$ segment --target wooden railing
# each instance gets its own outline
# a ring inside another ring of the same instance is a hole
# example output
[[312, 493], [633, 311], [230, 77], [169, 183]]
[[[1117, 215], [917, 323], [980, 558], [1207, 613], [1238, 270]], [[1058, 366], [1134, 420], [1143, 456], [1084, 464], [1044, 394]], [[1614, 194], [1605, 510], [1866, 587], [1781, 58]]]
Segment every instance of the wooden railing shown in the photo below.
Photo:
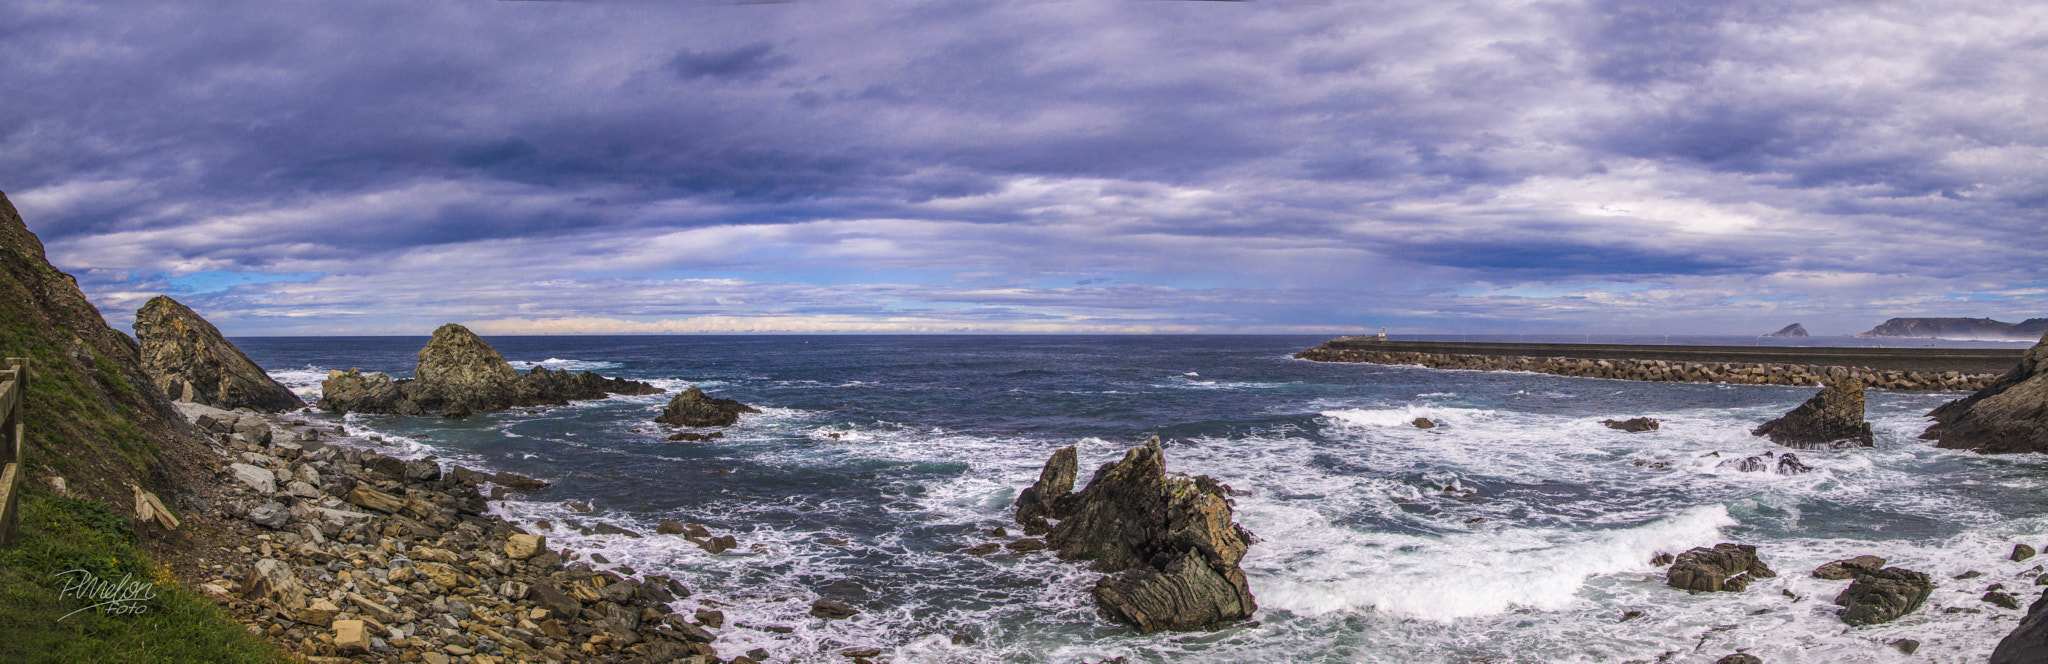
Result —
[[8, 358], [4, 361], [6, 368], [0, 370], [0, 464], [5, 464], [0, 469], [0, 546], [9, 546], [16, 540], [19, 517], [19, 495], [26, 481], [23, 455], [25, 448], [25, 424], [23, 414], [23, 403], [31, 372], [28, 359], [23, 358]]

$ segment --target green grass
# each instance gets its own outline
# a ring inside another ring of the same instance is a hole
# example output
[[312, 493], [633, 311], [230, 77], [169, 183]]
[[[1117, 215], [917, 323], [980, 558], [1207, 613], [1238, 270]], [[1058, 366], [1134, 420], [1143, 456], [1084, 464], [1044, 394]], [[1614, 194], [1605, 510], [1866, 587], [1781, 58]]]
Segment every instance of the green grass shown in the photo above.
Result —
[[[155, 564], [135, 545], [128, 520], [100, 501], [62, 498], [36, 489], [22, 494], [21, 541], [0, 552], [0, 663], [121, 663], [165, 662], [280, 663], [288, 661], [275, 647], [254, 636], [212, 602], [179, 586], [165, 569]], [[104, 581], [120, 582], [124, 577], [147, 586], [139, 613], [107, 614], [89, 608], [96, 600], [62, 596], [66, 580], [58, 574], [81, 569]]]

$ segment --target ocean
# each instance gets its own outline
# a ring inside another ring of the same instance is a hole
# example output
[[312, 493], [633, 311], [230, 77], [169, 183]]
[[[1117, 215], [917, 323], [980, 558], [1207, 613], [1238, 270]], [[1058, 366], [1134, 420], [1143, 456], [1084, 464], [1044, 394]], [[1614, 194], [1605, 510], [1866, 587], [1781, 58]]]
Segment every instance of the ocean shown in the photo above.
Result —
[[[2023, 614], [1979, 599], [1996, 582], [2031, 603], [2044, 559], [2008, 561], [2015, 542], [2048, 549], [2048, 468], [2037, 455], [1987, 456], [1936, 449], [1918, 438], [1927, 411], [1963, 393], [1868, 393], [1876, 448], [1795, 452], [1813, 473], [1741, 472], [1726, 461], [1785, 450], [1747, 432], [1803, 402], [1814, 388], [1640, 382], [1294, 360], [1289, 355], [1329, 339], [1323, 336], [586, 336], [486, 338], [516, 366], [584, 370], [647, 381], [673, 392], [691, 385], [762, 408], [711, 442], [671, 442], [653, 419], [669, 396], [626, 397], [444, 420], [436, 417], [308, 414], [393, 441], [384, 453], [535, 476], [556, 483], [543, 492], [492, 503], [494, 513], [517, 522], [553, 521], [550, 542], [684, 582], [694, 593], [675, 608], [718, 607], [728, 618], [715, 646], [726, 658], [764, 647], [779, 661], [840, 662], [843, 647], [878, 647], [895, 662], [1060, 663], [1127, 657], [1130, 662], [1710, 662], [1740, 650], [1772, 662], [1981, 662]], [[1211, 475], [1248, 494], [1235, 499], [1238, 521], [1258, 536], [1243, 564], [1260, 607], [1256, 623], [1205, 633], [1139, 634], [1098, 618], [1086, 591], [1100, 574], [1045, 553], [979, 558], [959, 553], [1002, 525], [1017, 535], [1010, 504], [1056, 448], [1078, 444], [1083, 476], [1154, 434], [1164, 439], [1169, 472]], [[235, 338], [241, 349], [312, 403], [327, 371], [355, 367], [407, 376], [426, 337]], [[1853, 629], [1837, 620], [1831, 600], [1849, 583], [1811, 578], [1814, 566], [1865, 553], [1935, 577], [1939, 586], [1923, 608], [1893, 623]], [[1720, 542], [1751, 543], [1778, 574], [1739, 593], [1690, 594], [1666, 586], [1652, 556]], [[1588, 342], [1857, 345], [1993, 344], [1920, 340], [1591, 337]], [[653, 527], [670, 518], [736, 536], [740, 548], [717, 556]], [[806, 615], [816, 598], [844, 600], [863, 613], [829, 622]], [[1603, 427], [1601, 419], [1659, 418], [1662, 430], [1632, 435]], [[616, 524], [647, 536], [579, 535], [561, 524]], [[1910, 657], [1888, 644], [1901, 638], [1923, 643]], [[1514, 334], [1482, 340], [1573, 341]], [[571, 513], [570, 500], [591, 502], [596, 513]], [[1418, 416], [1440, 424], [1427, 431], [1409, 425]]]

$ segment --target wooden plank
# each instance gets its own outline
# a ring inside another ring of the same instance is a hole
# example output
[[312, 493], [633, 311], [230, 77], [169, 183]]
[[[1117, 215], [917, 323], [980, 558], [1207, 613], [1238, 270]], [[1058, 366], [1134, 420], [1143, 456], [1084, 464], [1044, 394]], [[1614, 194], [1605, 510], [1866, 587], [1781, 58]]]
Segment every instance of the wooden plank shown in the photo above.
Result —
[[20, 463], [7, 463], [0, 472], [0, 547], [10, 546], [16, 541], [19, 518], [19, 485], [24, 481], [22, 467]]

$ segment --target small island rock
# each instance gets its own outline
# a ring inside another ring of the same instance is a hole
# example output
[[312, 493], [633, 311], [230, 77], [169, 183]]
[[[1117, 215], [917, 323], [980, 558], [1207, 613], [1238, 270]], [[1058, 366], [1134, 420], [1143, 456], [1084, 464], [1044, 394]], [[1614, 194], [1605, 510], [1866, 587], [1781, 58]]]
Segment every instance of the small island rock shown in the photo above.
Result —
[[1756, 546], [1721, 543], [1712, 548], [1697, 547], [1680, 554], [1667, 572], [1667, 585], [1695, 592], [1743, 591], [1752, 579], [1776, 577], [1776, 573], [1767, 566], [1756, 556]]
[[1868, 625], [1888, 622], [1916, 610], [1932, 593], [1933, 583], [1926, 574], [1894, 567], [1860, 572], [1853, 583], [1835, 598], [1834, 603], [1845, 608], [1838, 614], [1843, 622], [1853, 625]]
[[654, 422], [678, 426], [699, 427], [722, 427], [736, 424], [741, 413], [760, 413], [760, 410], [731, 399], [708, 397], [699, 387], [693, 386], [674, 396]]
[[1864, 420], [1865, 409], [1864, 388], [1861, 382], [1851, 379], [1830, 384], [1813, 397], [1782, 417], [1769, 421], [1752, 431], [1752, 435], [1769, 437], [1773, 442], [1790, 447], [1801, 448], [1827, 447], [1845, 441], [1865, 447], [1874, 446], [1871, 424]]

